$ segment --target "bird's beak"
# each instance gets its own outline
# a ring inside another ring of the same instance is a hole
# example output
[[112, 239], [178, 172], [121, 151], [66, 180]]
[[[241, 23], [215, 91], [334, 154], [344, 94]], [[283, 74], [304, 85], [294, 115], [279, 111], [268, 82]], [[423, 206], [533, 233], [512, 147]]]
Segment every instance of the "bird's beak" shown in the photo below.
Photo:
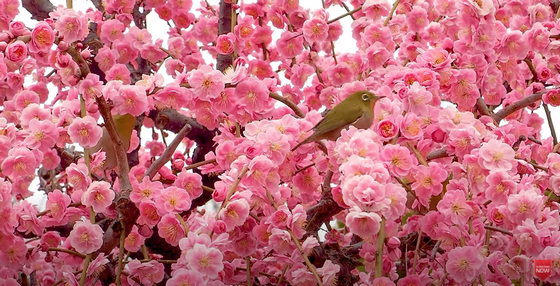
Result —
[[385, 98], [387, 97], [385, 96], [378, 96], [378, 100]]

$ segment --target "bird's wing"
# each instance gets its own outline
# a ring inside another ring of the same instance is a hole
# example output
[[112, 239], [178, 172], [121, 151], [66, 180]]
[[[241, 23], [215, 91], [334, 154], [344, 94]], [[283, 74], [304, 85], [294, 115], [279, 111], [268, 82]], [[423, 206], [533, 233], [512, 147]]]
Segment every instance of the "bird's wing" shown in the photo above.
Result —
[[342, 128], [353, 123], [361, 118], [363, 114], [361, 107], [356, 105], [357, 106], [350, 106], [344, 109], [336, 108], [336, 107], [327, 113], [324, 118], [315, 125], [314, 129], [316, 134], [320, 135], [336, 129]]

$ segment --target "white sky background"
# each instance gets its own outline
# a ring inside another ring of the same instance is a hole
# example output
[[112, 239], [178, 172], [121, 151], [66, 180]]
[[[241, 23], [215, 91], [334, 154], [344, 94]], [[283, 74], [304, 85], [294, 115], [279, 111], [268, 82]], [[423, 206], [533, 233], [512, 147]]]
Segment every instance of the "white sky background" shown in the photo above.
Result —
[[[344, 32], [335, 44], [335, 51], [337, 54], [346, 53], [352, 53], [357, 51], [357, 46], [355, 41], [352, 37], [351, 29], [352, 17], [346, 17], [338, 21], [343, 25]], [[154, 41], [159, 38], [164, 40], [164, 47], [166, 47], [168, 36], [167, 32], [169, 28], [168, 24], [164, 21], [160, 19], [154, 10], [147, 17], [147, 28], [152, 34], [152, 40]], [[22, 21], [28, 27], [33, 28], [38, 21], [31, 20], [31, 14], [21, 6], [20, 13], [15, 20]], [[39, 209], [43, 209], [46, 201], [46, 197], [43, 192], [36, 192], [33, 196], [27, 199], [33, 203], [38, 204]], [[311, 1], [300, 1], [300, 5], [311, 11], [322, 8], [322, 1], [316, 0]], [[551, 135], [543, 108], [536, 111], [544, 120], [544, 123], [541, 134], [543, 139], [550, 137]], [[81, 0], [74, 0], [74, 9], [85, 12], [89, 7], [93, 8], [91, 1]], [[341, 6], [333, 6], [328, 9], [330, 20], [347, 12]], [[141, 133], [142, 145], [151, 139], [151, 131], [145, 130]], [[174, 79], [167, 75], [164, 66], [158, 71], [164, 76], [166, 84], [170, 82]], [[191, 12], [198, 16], [196, 9], [200, 7], [200, 1], [194, 0]], [[66, 7], [66, 0], [51, 0], [54, 6], [62, 5]], [[273, 37], [273, 41], [279, 38], [281, 31], [273, 28], [274, 32]], [[39, 185], [36, 179], [30, 186], [31, 191], [35, 191]], [[208, 54], [205, 58], [207, 63], [216, 63]], [[56, 92], [56, 90], [51, 84], [50, 88], [51, 94], [51, 100]], [[173, 140], [174, 134], [170, 132], [166, 142]], [[212, 5], [217, 5], [219, 0], [207, 0]], [[552, 113], [558, 112], [556, 107], [550, 107]], [[241, 0], [245, 3], [253, 3], [257, 0], [251, 0], [247, 1]], [[560, 122], [556, 125], [556, 129], [560, 127]], [[388, 0], [392, 4], [394, 0]], [[558, 119], [557, 115], [552, 119]], [[444, 103], [446, 106], [452, 104]], [[553, 121], [558, 122], [558, 120]]]

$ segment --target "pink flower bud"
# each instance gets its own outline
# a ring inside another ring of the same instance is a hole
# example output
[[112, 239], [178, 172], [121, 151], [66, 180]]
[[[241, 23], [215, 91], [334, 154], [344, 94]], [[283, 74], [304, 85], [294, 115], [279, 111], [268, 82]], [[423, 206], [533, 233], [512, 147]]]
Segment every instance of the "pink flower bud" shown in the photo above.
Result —
[[58, 44], [58, 49], [61, 51], [66, 51], [68, 48], [68, 44], [64, 41], [61, 40]]
[[400, 246], [400, 242], [399, 238], [392, 236], [394, 237], [390, 237], [387, 241], [387, 246], [391, 249], [395, 249], [399, 247]]

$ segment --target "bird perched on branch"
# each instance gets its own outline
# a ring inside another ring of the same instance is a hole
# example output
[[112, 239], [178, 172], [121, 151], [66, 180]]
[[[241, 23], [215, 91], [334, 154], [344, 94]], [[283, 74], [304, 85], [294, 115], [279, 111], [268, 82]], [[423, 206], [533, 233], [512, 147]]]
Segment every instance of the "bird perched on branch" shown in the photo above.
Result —
[[318, 141], [325, 139], [333, 141], [339, 138], [342, 130], [347, 128], [352, 125], [359, 129], [367, 129], [373, 124], [374, 116], [374, 107], [376, 102], [385, 96], [377, 96], [371, 92], [367, 91], [357, 91], [352, 94], [334, 107], [326, 114], [324, 118], [313, 127], [314, 133], [291, 149], [293, 151], [305, 144]]
[[[103, 134], [96, 146], [92, 147], [90, 150], [91, 154], [92, 154], [102, 149], [106, 154], [106, 158], [102, 168], [105, 170], [111, 170], [118, 165], [117, 164], [116, 148], [114, 143], [111, 139], [106, 127], [103, 127]], [[123, 144], [124, 149], [127, 150], [129, 149], [133, 130], [136, 122], [136, 117], [129, 114], [122, 115], [118, 114], [113, 116], [113, 120], [115, 124], [116, 129]]]

